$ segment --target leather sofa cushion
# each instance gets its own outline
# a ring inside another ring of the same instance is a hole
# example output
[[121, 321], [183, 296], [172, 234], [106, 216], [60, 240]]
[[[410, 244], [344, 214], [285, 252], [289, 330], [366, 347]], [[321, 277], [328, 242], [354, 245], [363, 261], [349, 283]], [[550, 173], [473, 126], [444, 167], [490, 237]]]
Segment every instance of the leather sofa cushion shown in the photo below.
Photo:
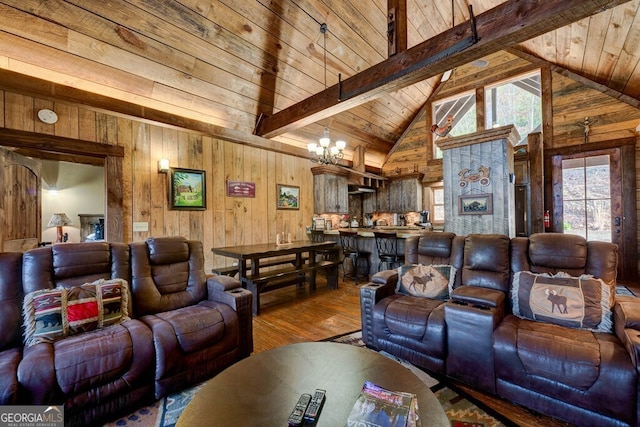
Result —
[[597, 341], [591, 332], [571, 329], [551, 324], [522, 321], [518, 330], [516, 347], [518, 356], [527, 374], [540, 376], [551, 380], [560, 382], [582, 390], [588, 389], [598, 377], [600, 364], [600, 349]]
[[191, 353], [211, 346], [221, 339], [225, 331], [225, 321], [219, 310], [201, 304], [165, 312], [157, 313], [156, 317], [165, 321], [171, 325], [182, 351], [186, 353]]
[[0, 352], [0, 405], [15, 404], [18, 396], [18, 392], [19, 388], [17, 376], [18, 366], [22, 356], [22, 352], [21, 348], [13, 348]]
[[[54, 364], [57, 384], [65, 395], [74, 395], [95, 389], [104, 384], [123, 383], [121, 387], [137, 382], [148, 366], [152, 366], [152, 359], [146, 360], [142, 359], [152, 355], [152, 352], [147, 350], [147, 356], [143, 352], [136, 354], [136, 340], [147, 340], [151, 339], [150, 332], [146, 326], [137, 320], [129, 320], [122, 324], [57, 341], [53, 344]], [[141, 366], [140, 372], [132, 372], [136, 366]], [[151, 347], [151, 343], [145, 343], [145, 347]]]
[[530, 238], [529, 255], [532, 265], [539, 266], [543, 266], [549, 271], [556, 269], [561, 269], [572, 274], [574, 270], [580, 272], [584, 271], [587, 263], [587, 243], [585, 239], [580, 236], [567, 234], [563, 234], [562, 238], [558, 239], [554, 233], [540, 233]]
[[190, 254], [187, 241], [183, 238], [179, 237], [161, 237], [159, 238], [148, 238], [146, 241], [149, 251], [149, 257], [152, 265], [168, 264], [184, 262], [188, 262]]
[[399, 335], [411, 338], [417, 340], [423, 340], [427, 332], [430, 313], [436, 308], [441, 305], [443, 301], [425, 298], [406, 297], [402, 298], [395, 298], [386, 307], [384, 317], [386, 326], [391, 334]]
[[[635, 425], [637, 384], [638, 375], [627, 351], [615, 335], [574, 329], [522, 319], [508, 314], [494, 331], [494, 351], [497, 388], [498, 394], [541, 411], [562, 411], [564, 407], [575, 416], [578, 412], [573, 406], [621, 420], [626, 423]], [[579, 423], [579, 417], [574, 419], [578, 425], [601, 425], [592, 421]]]

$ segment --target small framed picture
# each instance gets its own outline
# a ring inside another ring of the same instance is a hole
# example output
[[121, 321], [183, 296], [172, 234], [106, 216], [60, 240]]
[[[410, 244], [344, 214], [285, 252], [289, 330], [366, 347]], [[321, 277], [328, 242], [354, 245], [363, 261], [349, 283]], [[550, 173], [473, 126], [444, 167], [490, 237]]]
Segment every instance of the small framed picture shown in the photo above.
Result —
[[170, 168], [169, 203], [171, 210], [206, 210], [206, 186], [205, 171], [200, 170], [177, 168]]
[[300, 187], [296, 186], [289, 185], [277, 184], [277, 196], [276, 205], [277, 209], [289, 209], [298, 210], [300, 201]]
[[459, 196], [458, 215], [477, 215], [492, 214], [493, 210], [492, 201], [492, 194], [488, 193], [486, 194], [464, 195]]

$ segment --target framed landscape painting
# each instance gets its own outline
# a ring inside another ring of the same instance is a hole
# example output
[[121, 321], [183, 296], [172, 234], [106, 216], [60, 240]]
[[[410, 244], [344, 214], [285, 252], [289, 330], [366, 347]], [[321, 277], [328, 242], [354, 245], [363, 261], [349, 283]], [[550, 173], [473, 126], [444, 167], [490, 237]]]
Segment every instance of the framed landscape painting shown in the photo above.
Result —
[[492, 198], [492, 194], [486, 193], [488, 194], [464, 195], [459, 196], [458, 215], [476, 215], [491, 214], [493, 213]]
[[300, 188], [297, 186], [277, 184], [277, 209], [299, 209], [300, 192]]
[[170, 168], [169, 203], [170, 209], [177, 210], [206, 210], [206, 186], [205, 171], [200, 170], [177, 168]]

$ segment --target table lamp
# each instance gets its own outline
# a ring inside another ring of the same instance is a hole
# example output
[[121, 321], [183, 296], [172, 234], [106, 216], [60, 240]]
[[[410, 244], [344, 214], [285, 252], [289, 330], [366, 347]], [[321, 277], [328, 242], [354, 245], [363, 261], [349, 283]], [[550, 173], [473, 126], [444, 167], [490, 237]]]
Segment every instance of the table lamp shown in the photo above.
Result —
[[47, 226], [50, 227], [57, 227], [57, 234], [56, 243], [59, 243], [63, 241], [63, 231], [62, 227], [65, 226], [72, 225], [72, 223], [68, 216], [64, 213], [54, 213], [51, 218]]

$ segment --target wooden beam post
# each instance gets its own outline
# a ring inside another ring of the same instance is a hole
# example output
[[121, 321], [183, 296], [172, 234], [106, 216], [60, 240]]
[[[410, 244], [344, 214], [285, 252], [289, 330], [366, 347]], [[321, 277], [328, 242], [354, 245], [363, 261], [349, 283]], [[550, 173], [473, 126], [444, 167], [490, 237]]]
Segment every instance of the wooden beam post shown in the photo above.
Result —
[[530, 205], [531, 219], [530, 223], [531, 229], [531, 233], [540, 233], [545, 232], [544, 221], [544, 211], [545, 207], [544, 198], [544, 148], [542, 135], [540, 132], [529, 134], [527, 139], [529, 166]]
[[388, 0], [388, 12], [387, 17], [388, 27], [387, 31], [388, 43], [388, 57], [391, 57], [400, 52], [403, 52], [407, 50], [407, 11], [406, 0]]

